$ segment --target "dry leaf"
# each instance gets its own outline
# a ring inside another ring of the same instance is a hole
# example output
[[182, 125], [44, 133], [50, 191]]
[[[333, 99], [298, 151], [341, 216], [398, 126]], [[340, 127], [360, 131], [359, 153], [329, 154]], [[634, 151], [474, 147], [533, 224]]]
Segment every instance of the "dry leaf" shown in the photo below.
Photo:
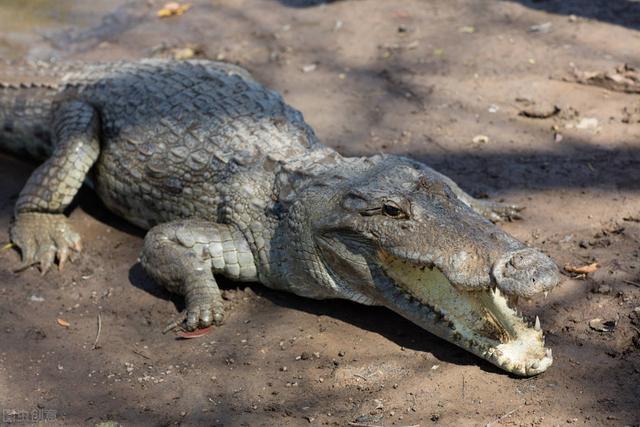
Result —
[[191, 6], [191, 4], [184, 4], [182, 5], [177, 2], [171, 2], [165, 4], [157, 13], [157, 17], [163, 18], [173, 16], [179, 16], [185, 13]]
[[597, 263], [598, 262], [595, 262], [590, 264], [582, 266], [578, 266], [566, 265], [564, 267], [565, 271], [572, 273], [582, 274], [586, 274], [595, 272], [598, 268], [599, 267]]
[[209, 326], [204, 328], [198, 329], [194, 331], [188, 332], [190, 331], [182, 331], [178, 332], [178, 336], [184, 339], [188, 339], [197, 338], [201, 337], [207, 334], [211, 331], [213, 327]]
[[576, 69], [573, 70], [573, 77], [575, 81], [582, 84], [598, 86], [613, 91], [629, 93], [640, 93], [640, 71], [627, 64], [623, 64], [612, 71], [601, 72], [589, 71], [580, 71]]
[[57, 319], [57, 323], [61, 326], [65, 327], [69, 327], [70, 325], [71, 324], [67, 321], [63, 319]]

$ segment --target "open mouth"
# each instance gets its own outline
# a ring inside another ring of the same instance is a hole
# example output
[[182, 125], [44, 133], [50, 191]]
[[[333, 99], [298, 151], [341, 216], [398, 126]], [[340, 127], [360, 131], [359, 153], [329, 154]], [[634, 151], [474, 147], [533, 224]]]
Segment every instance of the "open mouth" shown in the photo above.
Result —
[[532, 376], [545, 371], [553, 362], [551, 350], [544, 347], [544, 338], [538, 317], [531, 323], [516, 308], [517, 298], [507, 296], [494, 287], [485, 290], [469, 291], [456, 288], [436, 267], [419, 266], [402, 260], [380, 251], [379, 256], [384, 273], [400, 288], [405, 304], [388, 307], [433, 333], [485, 359], [508, 372], [523, 376]]

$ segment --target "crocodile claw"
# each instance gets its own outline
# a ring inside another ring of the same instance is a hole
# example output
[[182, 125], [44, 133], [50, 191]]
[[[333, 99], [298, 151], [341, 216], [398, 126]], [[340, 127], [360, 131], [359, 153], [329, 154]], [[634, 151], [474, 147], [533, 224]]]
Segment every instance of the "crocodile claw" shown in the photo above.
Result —
[[492, 222], [496, 223], [506, 221], [510, 222], [514, 220], [522, 219], [521, 212], [526, 208], [522, 206], [505, 204], [497, 202], [482, 200], [479, 209], [480, 213]]
[[170, 323], [163, 329], [162, 334], [172, 331], [177, 331], [178, 336], [185, 338], [195, 338], [206, 334], [212, 325], [218, 326], [222, 325], [224, 318], [223, 314], [219, 311], [214, 311], [211, 306], [197, 306], [187, 308], [187, 310], [181, 314], [181, 318]]
[[11, 241], [20, 249], [22, 257], [22, 265], [17, 268], [16, 272], [22, 271], [34, 265], [38, 265], [42, 275], [46, 274], [57, 260], [60, 271], [62, 270], [71, 252], [78, 252], [82, 249], [80, 237], [70, 226], [66, 217], [61, 214], [35, 213], [20, 213], [16, 217], [11, 227], [10, 233]]

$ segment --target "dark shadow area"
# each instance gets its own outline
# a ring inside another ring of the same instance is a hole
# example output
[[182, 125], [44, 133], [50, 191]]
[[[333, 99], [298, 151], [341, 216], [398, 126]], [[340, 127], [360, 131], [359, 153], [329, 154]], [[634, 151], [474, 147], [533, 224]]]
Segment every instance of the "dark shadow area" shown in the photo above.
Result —
[[135, 287], [153, 296], [173, 303], [177, 313], [181, 313], [185, 308], [184, 297], [169, 292], [161, 286], [155, 283], [155, 281], [148, 276], [139, 262], [137, 262], [130, 267], [128, 278], [130, 283]]
[[285, 6], [295, 8], [304, 8], [317, 6], [334, 2], [339, 0], [276, 0], [280, 3]]
[[[466, 351], [435, 336], [393, 312], [383, 307], [372, 307], [344, 300], [335, 299], [325, 300], [316, 300], [300, 297], [289, 293], [272, 290], [258, 283], [249, 284], [234, 282], [223, 277], [215, 276], [221, 290], [251, 288], [255, 294], [265, 298], [277, 306], [306, 312], [315, 316], [328, 316], [380, 335], [402, 347], [418, 351], [429, 352], [439, 359], [454, 364], [466, 365], [477, 364], [481, 366], [483, 370], [496, 373], [503, 371]], [[132, 285], [156, 297], [172, 301], [176, 307], [177, 312], [184, 310], [184, 302], [182, 297], [169, 293], [147, 276], [140, 264], [136, 263], [130, 270], [129, 279]]]
[[[636, 167], [640, 161], [640, 149], [633, 147], [622, 149], [610, 149], [585, 143], [580, 141], [567, 139], [556, 152], [461, 152], [433, 153], [437, 150], [412, 151], [409, 155], [448, 175], [464, 187], [472, 189], [479, 186], [496, 190], [539, 190], [579, 188], [610, 188], [635, 191], [640, 189], [640, 170]], [[621, 174], [621, 169], [627, 173]]]
[[550, 13], [569, 16], [574, 15], [579, 17], [601, 21], [630, 28], [636, 30], [640, 30], [640, 3], [636, 0], [509, 0], [518, 2], [529, 8], [540, 10]]
[[253, 291], [275, 304], [284, 307], [302, 311], [317, 316], [328, 316], [357, 327], [380, 335], [402, 347], [417, 351], [430, 353], [440, 360], [449, 363], [460, 365], [479, 365], [483, 371], [498, 373], [502, 371], [493, 365], [454, 345], [432, 334], [386, 308], [367, 306], [344, 300], [312, 300], [281, 292], [273, 291], [256, 284]]
[[70, 211], [77, 206], [81, 206], [84, 211], [97, 220], [118, 230], [144, 239], [146, 231], [132, 224], [109, 210], [94, 191], [86, 186], [83, 186], [78, 194], [69, 210]]
[[112, 12], [103, 16], [100, 23], [92, 27], [85, 30], [79, 30], [74, 28], [42, 34], [43, 38], [49, 41], [54, 48], [66, 53], [73, 52], [77, 52], [94, 48], [101, 43], [107, 41], [114, 41], [119, 34], [134, 28], [149, 18], [150, 8], [150, 4], [146, 4], [134, 1], [125, 4], [117, 8]]

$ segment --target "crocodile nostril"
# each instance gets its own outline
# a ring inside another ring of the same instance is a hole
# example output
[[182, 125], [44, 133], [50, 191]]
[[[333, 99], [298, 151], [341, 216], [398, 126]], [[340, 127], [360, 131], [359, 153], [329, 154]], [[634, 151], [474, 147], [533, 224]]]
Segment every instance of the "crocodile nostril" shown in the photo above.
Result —
[[545, 258], [547, 257], [536, 251], [532, 250], [525, 253], [517, 253], [509, 260], [509, 264], [514, 268], [518, 270], [530, 268], [540, 262], [541, 255]]

